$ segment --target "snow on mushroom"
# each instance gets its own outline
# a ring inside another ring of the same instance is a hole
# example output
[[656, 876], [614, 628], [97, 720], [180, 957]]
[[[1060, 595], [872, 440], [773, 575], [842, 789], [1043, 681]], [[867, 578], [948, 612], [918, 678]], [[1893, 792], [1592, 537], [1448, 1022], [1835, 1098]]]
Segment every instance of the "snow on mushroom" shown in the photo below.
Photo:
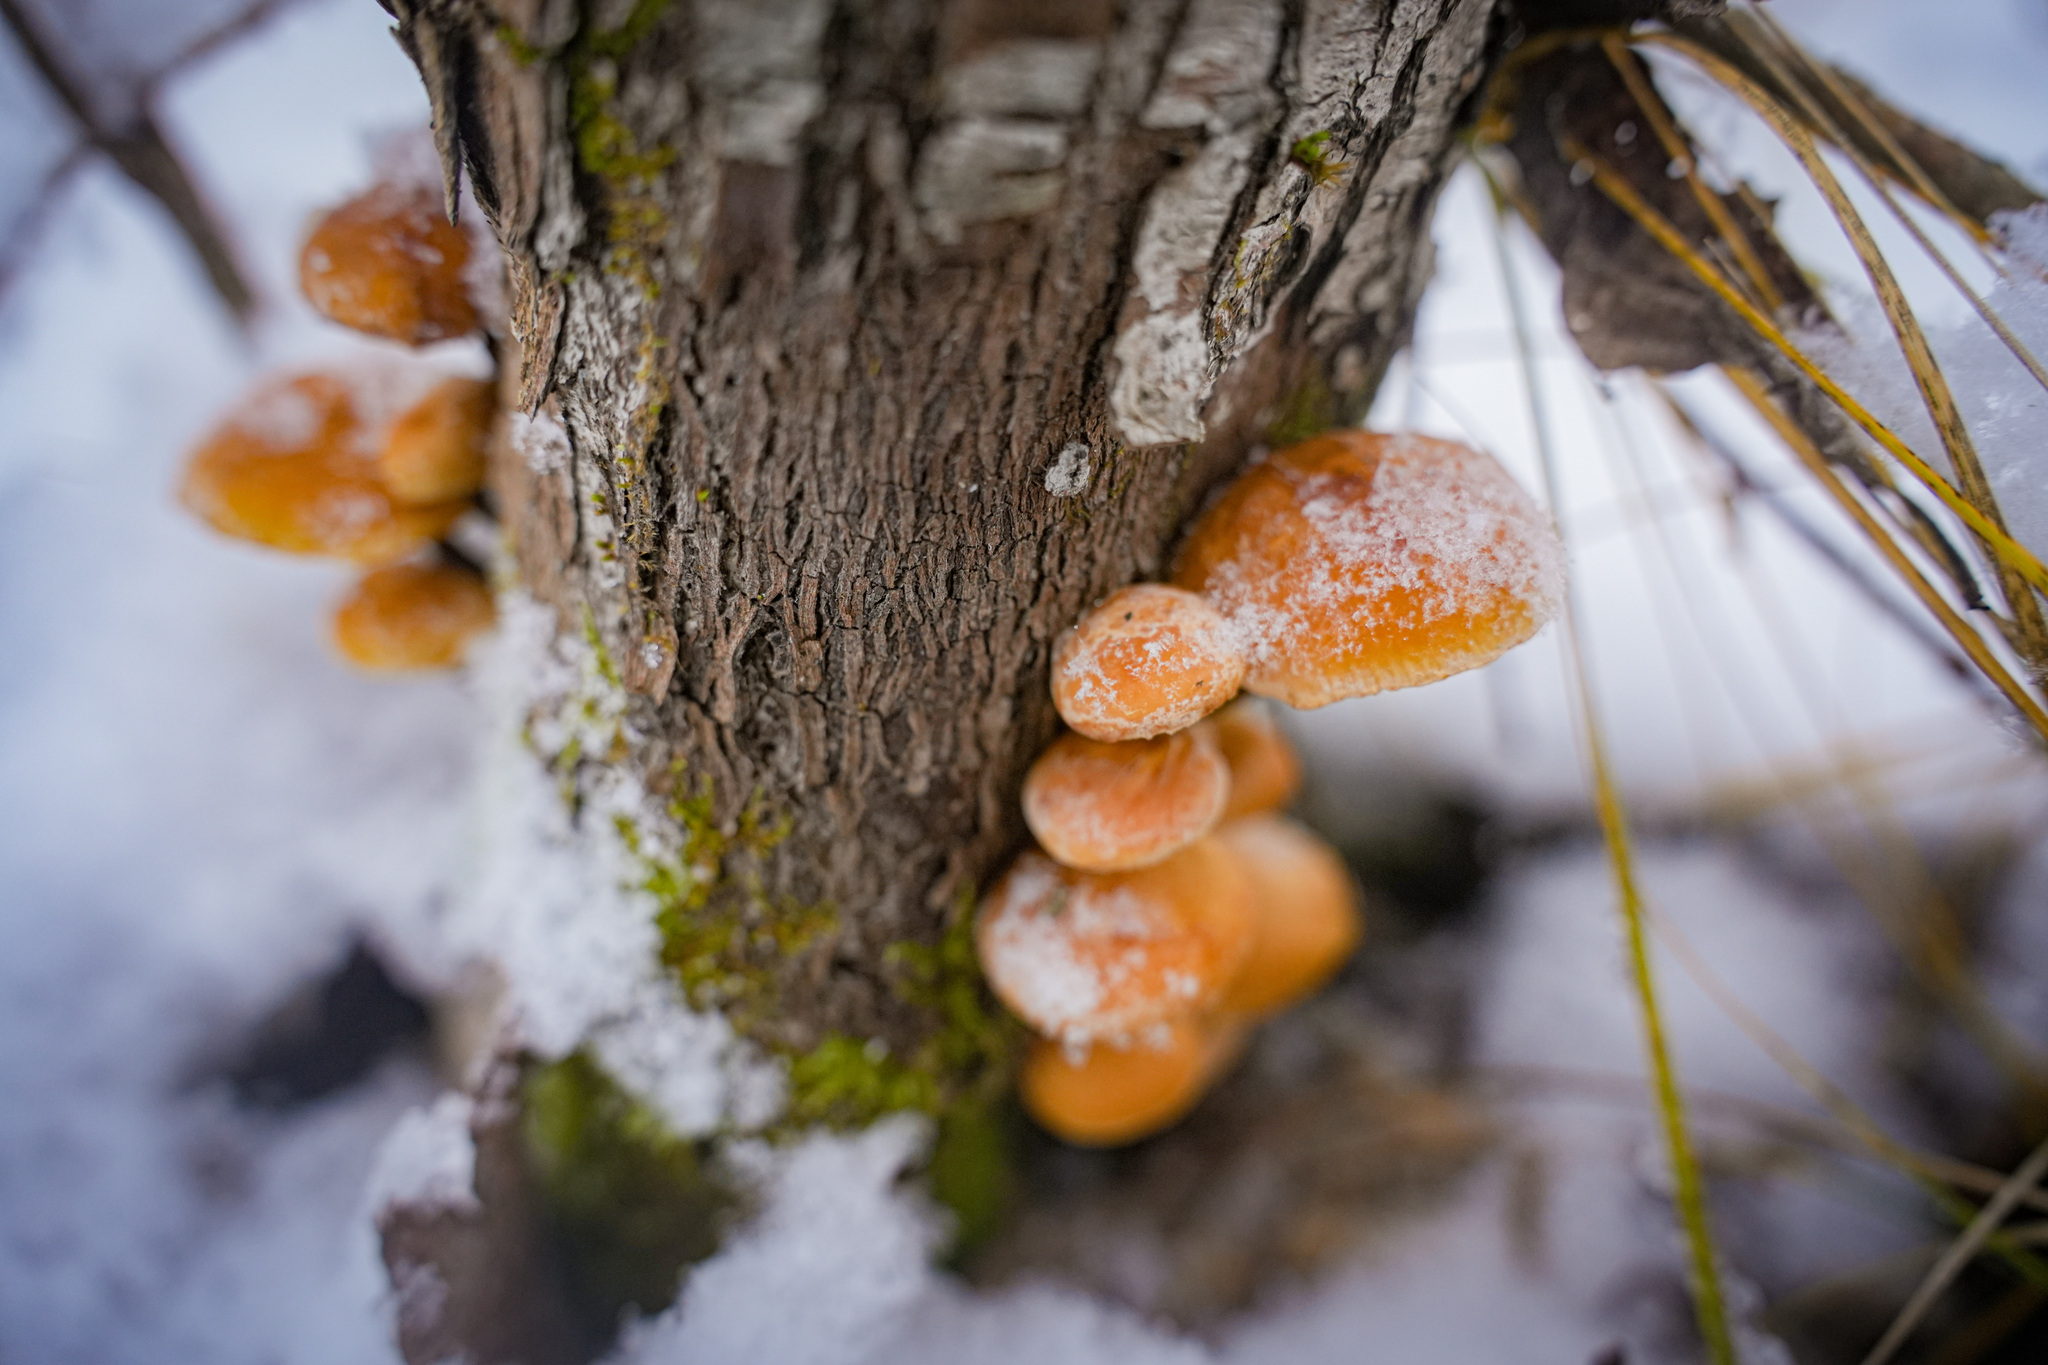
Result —
[[989, 984], [1009, 1009], [1042, 1035], [1078, 1049], [1098, 1040], [1124, 1041], [1207, 1008], [1220, 998], [1251, 949], [1254, 932], [1251, 882], [1237, 859], [1214, 840], [1201, 840], [1158, 864], [1131, 872], [1094, 873], [1065, 868], [1036, 850], [1023, 854], [987, 899], [976, 926], [977, 949]]
[[[1290, 1006], [1322, 986], [1353, 952], [1364, 930], [1357, 891], [1338, 853], [1304, 827], [1274, 814], [1298, 789], [1301, 764], [1260, 700], [1230, 700], [1240, 688], [1299, 707], [1430, 682], [1487, 662], [1540, 630], [1563, 597], [1563, 548], [1548, 520], [1489, 455], [1425, 436], [1333, 432], [1278, 451], [1237, 479], [1198, 521], [1180, 551], [1172, 585], [1136, 584], [1114, 593], [1055, 642], [1051, 682], [1054, 705], [1074, 731], [1056, 740], [1026, 774], [1025, 820], [1043, 848], [1022, 854], [988, 898], [976, 930], [983, 969], [996, 995], [1041, 1036], [1019, 1076], [1023, 1103], [1043, 1127], [1069, 1142], [1103, 1145], [1134, 1141], [1179, 1120], [1229, 1064], [1248, 1024]], [[1221, 955], [1186, 906], [1235, 924], [1242, 948]]]
[[1246, 689], [1302, 708], [1436, 680], [1489, 661], [1540, 630], [1562, 600], [1563, 546], [1544, 515], [1493, 458], [1461, 444], [1419, 436], [1346, 431], [1330, 433], [1281, 450], [1240, 477], [1198, 522], [1181, 550], [1173, 579], [1210, 599], [1240, 632], [1251, 662]]
[[465, 277], [470, 251], [469, 238], [444, 215], [436, 191], [430, 186], [383, 182], [327, 212], [312, 229], [300, 255], [301, 292], [324, 317], [353, 329], [415, 347], [471, 333], [479, 324]]
[[190, 456], [180, 494], [183, 503], [220, 533], [294, 553], [333, 556], [369, 565], [401, 558], [447, 531], [468, 504], [463, 499], [413, 505], [396, 498], [378, 474], [377, 448], [386, 423], [380, 420], [380, 385], [364, 376], [318, 372], [286, 378], [257, 389]]
[[1220, 612], [1198, 595], [1168, 585], [1140, 584], [1120, 589], [1057, 639], [1052, 666], [1052, 694], [1062, 718], [1078, 733], [1103, 741], [1147, 739], [1185, 729], [1231, 699], [1242, 684], [1247, 664]]
[[1207, 834], [1222, 816], [1230, 793], [1229, 768], [1213, 739], [1204, 731], [1185, 731], [1160, 738], [1109, 743], [1074, 734], [1063, 735], [1040, 756], [1026, 776], [1022, 798], [1025, 821], [1046, 851], [1065, 866], [1088, 871], [1123, 871], [1155, 864]]
[[[179, 494], [182, 503], [219, 532], [293, 553], [328, 556], [377, 567], [353, 586], [331, 620], [335, 647], [349, 662], [378, 671], [453, 667], [471, 638], [492, 624], [494, 607], [484, 578], [448, 547], [413, 562], [478, 504], [496, 406], [493, 380], [451, 376], [411, 359], [273, 379], [246, 396], [190, 455]], [[387, 179], [322, 216], [300, 254], [300, 287], [313, 306], [331, 321], [411, 347], [473, 333], [481, 320], [470, 288], [489, 284], [471, 276], [471, 240], [444, 217], [432, 182]]]

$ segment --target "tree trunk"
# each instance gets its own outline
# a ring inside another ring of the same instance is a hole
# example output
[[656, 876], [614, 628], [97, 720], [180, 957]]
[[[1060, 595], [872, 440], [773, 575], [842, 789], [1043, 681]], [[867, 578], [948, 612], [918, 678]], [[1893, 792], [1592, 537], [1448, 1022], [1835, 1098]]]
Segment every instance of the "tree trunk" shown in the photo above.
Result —
[[1022, 836], [1016, 797], [1024, 768], [1057, 728], [1046, 685], [1051, 640], [1104, 592], [1161, 573], [1188, 514], [1257, 447], [1359, 417], [1410, 323], [1429, 265], [1429, 214], [1486, 60], [1494, 0], [584, 0], [388, 0], [433, 96], [444, 159], [461, 164], [507, 255], [520, 404], [567, 433], [567, 458], [505, 461], [496, 486], [526, 588], [599, 643], [632, 694], [630, 753], [598, 756], [677, 798], [682, 838], [718, 865], [712, 881], [677, 906], [670, 947], [687, 984], [773, 1048], [797, 1055], [839, 1036], [886, 1042], [893, 1057], [927, 1056], [944, 1013], [908, 977]]

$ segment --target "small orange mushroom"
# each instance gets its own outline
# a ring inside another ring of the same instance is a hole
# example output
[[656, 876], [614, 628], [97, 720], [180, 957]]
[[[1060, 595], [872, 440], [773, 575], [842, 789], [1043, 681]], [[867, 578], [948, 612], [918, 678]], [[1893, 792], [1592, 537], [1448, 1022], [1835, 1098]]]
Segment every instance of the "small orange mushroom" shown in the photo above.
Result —
[[377, 463], [379, 475], [394, 497], [407, 504], [429, 504], [470, 497], [481, 488], [485, 474], [486, 442], [495, 406], [495, 388], [488, 381], [452, 377], [441, 382], [394, 420]]
[[367, 573], [336, 608], [332, 623], [333, 645], [349, 662], [371, 671], [410, 671], [450, 668], [459, 664], [470, 641], [493, 624], [496, 610], [482, 576], [460, 564], [402, 564]]
[[1230, 768], [1231, 792], [1222, 817], [1226, 822], [1261, 812], [1284, 808], [1292, 799], [1302, 778], [1299, 757], [1273, 718], [1268, 704], [1257, 698], [1242, 698], [1210, 718], [1206, 724]]
[[1025, 821], [1048, 854], [1067, 866], [1089, 871], [1124, 871], [1157, 863], [1202, 837], [1219, 822], [1230, 794], [1229, 768], [1212, 738], [1204, 731], [1192, 730], [1151, 739], [1108, 743], [1069, 733], [1060, 737], [1040, 755], [1027, 774], [1021, 795]]
[[433, 187], [382, 183], [328, 211], [313, 228], [300, 254], [300, 285], [305, 296], [322, 315], [349, 328], [416, 346], [474, 332], [479, 320], [463, 279], [471, 248], [463, 232], [448, 221]]
[[1069, 726], [1092, 739], [1107, 741], [1144, 739], [1185, 729], [1229, 700], [1242, 684], [1247, 664], [1221, 614], [1200, 596], [1168, 585], [1140, 584], [1120, 589], [1057, 639], [1053, 655], [1052, 689], [1056, 707]]
[[1125, 873], [1091, 873], [1065, 868], [1035, 849], [1021, 855], [987, 898], [976, 924], [976, 946], [985, 976], [998, 997], [1034, 1030], [1072, 1046], [1136, 1036], [1142, 1030], [1205, 1009], [1222, 996], [1249, 952], [1254, 932], [1251, 880], [1239, 860], [1213, 839], [1202, 840], [1156, 866]]
[[1283, 817], [1262, 815], [1228, 823], [1215, 838], [1239, 858], [1253, 885], [1256, 930], [1250, 955], [1222, 999], [1221, 1010], [1252, 1018], [1273, 1014], [1314, 992], [1350, 957], [1363, 933], [1363, 923], [1353, 882], [1338, 853], [1304, 827]]
[[1185, 1018], [1171, 1021], [1126, 1044], [1097, 1043], [1079, 1051], [1047, 1039], [1036, 1039], [1020, 1070], [1019, 1092], [1026, 1109], [1041, 1126], [1068, 1143], [1086, 1146], [1118, 1146], [1158, 1133], [1185, 1115], [1241, 1050], [1244, 1027], [1230, 1020]]
[[1173, 581], [1210, 598], [1236, 628], [1251, 660], [1246, 689], [1305, 709], [1343, 698], [1429, 682], [1487, 662], [1534, 634], [1555, 611], [1563, 586], [1563, 549], [1547, 518], [1491, 457], [1461, 444], [1419, 436], [1346, 431], [1329, 433], [1278, 451], [1240, 477], [1198, 522], [1180, 552]]
[[349, 380], [337, 375], [307, 374], [264, 385], [242, 403], [190, 456], [180, 494], [181, 502], [219, 532], [294, 553], [330, 555], [370, 565], [401, 558], [444, 533], [467, 507], [462, 500], [410, 507], [396, 501], [379, 477], [374, 455], [374, 431]]

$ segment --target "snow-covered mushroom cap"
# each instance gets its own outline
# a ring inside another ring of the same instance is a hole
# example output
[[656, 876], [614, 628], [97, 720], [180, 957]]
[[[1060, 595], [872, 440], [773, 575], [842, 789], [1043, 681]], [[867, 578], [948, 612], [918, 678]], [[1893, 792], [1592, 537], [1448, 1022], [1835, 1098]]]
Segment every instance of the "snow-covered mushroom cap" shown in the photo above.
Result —
[[306, 298], [324, 317], [353, 329], [415, 346], [465, 335], [475, 330], [479, 321], [464, 279], [471, 249], [466, 235], [447, 220], [436, 193], [430, 186], [383, 182], [327, 212], [313, 227], [300, 255], [300, 286]]
[[1208, 597], [1231, 621], [1251, 661], [1246, 689], [1302, 708], [1439, 679], [1487, 662], [1533, 635], [1555, 612], [1564, 584], [1564, 551], [1551, 523], [1495, 460], [1471, 447], [1426, 437], [1348, 431], [1324, 435], [1281, 450], [1240, 477], [1199, 521], [1180, 552], [1173, 580]]
[[1018, 1082], [1021, 1100], [1035, 1121], [1065, 1142], [1086, 1146], [1110, 1146], [1132, 1142], [1164, 1130], [1189, 1111], [1240, 1050], [1246, 1030], [1234, 1020], [1186, 1018], [1163, 1024], [1124, 1044], [1099, 1043], [1079, 1050], [1045, 1039], [1037, 1040], [1022, 1065]]
[[409, 504], [428, 504], [471, 497], [481, 488], [485, 473], [486, 443], [495, 407], [494, 387], [489, 381], [450, 376], [394, 420], [377, 463], [380, 477], [393, 496]]
[[1267, 701], [1245, 696], [1208, 719], [1203, 726], [1214, 739], [1230, 770], [1231, 790], [1222, 818], [1226, 821], [1285, 807], [1292, 800], [1301, 780], [1301, 763], [1292, 745], [1279, 728]]
[[372, 671], [406, 671], [451, 668], [460, 663], [469, 642], [495, 622], [494, 603], [480, 574], [455, 564], [405, 564], [372, 571], [363, 577], [337, 607], [332, 622], [332, 638], [337, 651], [353, 664]]
[[1364, 928], [1353, 880], [1337, 852], [1308, 829], [1284, 817], [1261, 815], [1225, 824], [1215, 837], [1238, 857], [1252, 884], [1256, 929], [1250, 954], [1220, 1003], [1222, 1010], [1254, 1018], [1277, 1013], [1312, 993], [1334, 975], [1356, 948]]
[[401, 558], [444, 533], [468, 506], [463, 500], [409, 506], [394, 498], [379, 476], [376, 457], [392, 406], [391, 375], [315, 373], [270, 382], [248, 396], [190, 456], [180, 492], [182, 503], [221, 533], [295, 553], [328, 555], [371, 565]]
[[1053, 656], [1052, 691], [1057, 709], [1069, 726], [1092, 739], [1109, 741], [1149, 738], [1185, 729], [1229, 700], [1241, 687], [1247, 665], [1222, 615], [1200, 596], [1168, 585], [1140, 584], [1120, 589], [1057, 639]]
[[1186, 731], [1156, 738], [1109, 743], [1070, 733], [1059, 738], [1036, 759], [1025, 779], [1021, 801], [1026, 822], [1047, 853], [1069, 867], [1093, 871], [1123, 871], [1157, 863], [1208, 833], [1220, 820], [1230, 793], [1229, 767], [1206, 731]]
[[989, 985], [1008, 1008], [1040, 1034], [1077, 1047], [1099, 1040], [1134, 1039], [1141, 1031], [1210, 1007], [1229, 985], [1250, 950], [1254, 930], [1250, 880], [1236, 858], [1213, 840], [1202, 840], [1154, 867], [1126, 873], [1087, 873], [1063, 867], [1035, 849], [1023, 854], [988, 896], [976, 924], [977, 951]]

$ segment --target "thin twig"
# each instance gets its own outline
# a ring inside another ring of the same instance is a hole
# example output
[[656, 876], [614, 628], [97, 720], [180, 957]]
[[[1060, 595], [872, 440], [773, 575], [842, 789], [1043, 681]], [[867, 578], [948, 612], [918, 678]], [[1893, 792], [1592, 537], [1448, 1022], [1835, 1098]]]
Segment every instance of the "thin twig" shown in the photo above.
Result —
[[58, 197], [64, 185], [90, 158], [93, 149], [85, 142], [76, 142], [46, 174], [32, 201], [9, 228], [4, 242], [0, 242], [0, 300], [4, 300], [21, 273], [32, 246], [54, 211]]
[[153, 93], [164, 80], [243, 37], [301, 0], [251, 0], [241, 11], [202, 33], [146, 78], [143, 88], [146, 93]]
[[112, 127], [96, 112], [88, 93], [17, 0], [0, 0], [0, 17], [52, 93], [64, 105], [87, 142], [110, 158], [135, 184], [160, 203], [200, 260], [214, 290], [238, 322], [245, 325], [254, 307], [254, 295], [239, 268], [227, 238], [145, 104], [140, 103], [125, 127]]

